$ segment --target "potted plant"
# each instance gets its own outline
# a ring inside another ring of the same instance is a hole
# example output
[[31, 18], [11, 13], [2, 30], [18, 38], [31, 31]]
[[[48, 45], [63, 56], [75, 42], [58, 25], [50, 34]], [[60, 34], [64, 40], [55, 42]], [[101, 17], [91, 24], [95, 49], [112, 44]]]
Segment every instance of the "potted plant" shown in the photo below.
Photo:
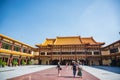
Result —
[[0, 59], [0, 67], [2, 67], [2, 59]]
[[18, 64], [17, 60], [13, 60], [13, 66], [17, 66]]
[[26, 63], [23, 59], [22, 61], [22, 65], [26, 65]]
[[4, 60], [2, 63], [2, 67], [5, 67], [6, 66], [6, 62]]
[[33, 63], [29, 60], [28, 63], [30, 65]]

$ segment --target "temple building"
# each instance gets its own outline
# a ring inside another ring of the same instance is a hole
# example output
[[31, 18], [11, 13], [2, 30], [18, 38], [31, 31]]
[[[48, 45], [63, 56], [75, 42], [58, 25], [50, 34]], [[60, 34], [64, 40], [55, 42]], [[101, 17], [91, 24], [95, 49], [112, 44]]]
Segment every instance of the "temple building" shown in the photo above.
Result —
[[106, 44], [103, 42], [98, 42], [93, 39], [93, 37], [85, 37], [75, 36], [71, 36], [69, 37], [56, 37], [56, 39], [47, 39], [41, 44], [37, 44], [36, 46], [38, 47], [39, 55], [34, 57], [39, 58], [39, 64], [57, 64], [58, 61], [61, 61], [62, 64], [65, 64], [66, 62], [70, 63], [74, 60], [75, 61], [80, 61], [83, 63], [81, 64], [92, 65], [101, 65], [102, 63], [102, 58], [100, 57], [102, 53], [101, 52], [102, 45]]

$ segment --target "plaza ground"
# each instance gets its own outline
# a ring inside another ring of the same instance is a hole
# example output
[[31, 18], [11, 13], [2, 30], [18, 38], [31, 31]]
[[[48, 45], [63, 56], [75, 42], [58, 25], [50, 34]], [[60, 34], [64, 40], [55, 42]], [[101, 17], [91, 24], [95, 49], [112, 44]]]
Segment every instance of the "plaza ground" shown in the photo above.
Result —
[[60, 78], [57, 74], [57, 72], [56, 65], [30, 65], [28, 66], [24, 66], [10, 67], [0, 68], [0, 80], [115, 80], [120, 80], [120, 68], [118, 67], [102, 66], [82, 66], [83, 68], [83, 77], [84, 78], [80, 79], [79, 76], [76, 76], [76, 78], [73, 78], [71, 66], [67, 67], [69, 68], [67, 70], [65, 66], [62, 66], [61, 74]]

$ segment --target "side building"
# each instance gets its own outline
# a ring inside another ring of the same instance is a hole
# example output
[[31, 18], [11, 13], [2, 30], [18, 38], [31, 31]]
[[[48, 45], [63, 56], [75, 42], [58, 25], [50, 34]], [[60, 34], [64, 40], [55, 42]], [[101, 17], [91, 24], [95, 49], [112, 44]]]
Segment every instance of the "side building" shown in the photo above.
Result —
[[9, 66], [18, 65], [22, 65], [29, 64], [29, 63], [33, 57], [33, 53], [32, 55], [34, 48], [33, 47], [18, 41], [4, 35], [0, 34], [0, 61], [7, 63], [5, 64]]
[[120, 40], [116, 41], [102, 48], [102, 57], [103, 65], [114, 66], [120, 66]]

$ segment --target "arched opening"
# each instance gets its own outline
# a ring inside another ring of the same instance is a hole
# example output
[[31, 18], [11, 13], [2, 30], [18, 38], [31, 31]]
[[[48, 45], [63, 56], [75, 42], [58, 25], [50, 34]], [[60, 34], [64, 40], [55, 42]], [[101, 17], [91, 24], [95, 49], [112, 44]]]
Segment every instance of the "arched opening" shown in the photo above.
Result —
[[52, 65], [57, 65], [59, 61], [58, 59], [54, 59], [56, 60], [52, 60]]

